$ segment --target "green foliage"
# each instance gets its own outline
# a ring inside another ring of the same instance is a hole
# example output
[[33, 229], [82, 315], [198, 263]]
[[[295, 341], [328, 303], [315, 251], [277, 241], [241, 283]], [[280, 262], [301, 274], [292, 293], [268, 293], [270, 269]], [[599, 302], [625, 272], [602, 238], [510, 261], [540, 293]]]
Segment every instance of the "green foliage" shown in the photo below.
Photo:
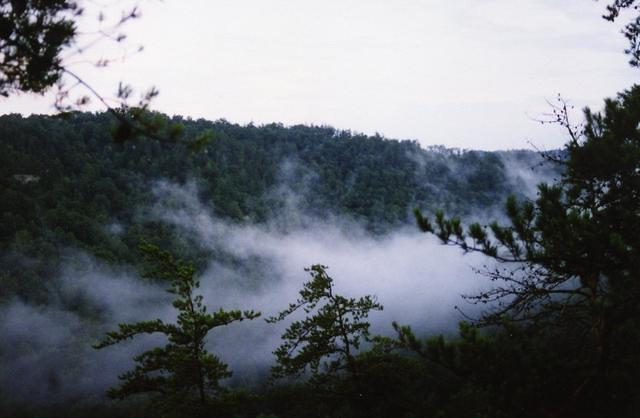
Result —
[[[177, 122], [172, 122], [162, 114], [149, 110], [150, 102], [160, 93], [152, 87], [135, 106], [123, 105], [116, 109], [109, 109], [110, 113], [115, 116], [117, 122], [111, 131], [113, 140], [116, 144], [142, 139], [151, 140], [167, 144], [180, 144], [185, 146], [191, 153], [200, 151], [214, 139], [214, 133], [210, 128], [194, 134], [192, 137], [186, 137], [184, 124]], [[129, 90], [120, 93], [123, 99], [128, 98]]]
[[[436, 228], [417, 210], [416, 220], [423, 231], [436, 234], [444, 243], [457, 246], [466, 251], [478, 251], [498, 261], [502, 266], [483, 272], [497, 283], [493, 288], [468, 297], [471, 301], [492, 304], [494, 308], [484, 313], [479, 324], [503, 326], [505, 320], [520, 321], [531, 333], [543, 329], [572, 348], [571, 352], [563, 354], [561, 364], [578, 364], [581, 369], [577, 379], [568, 384], [575, 390], [565, 401], [570, 409], [576, 409], [583, 402], [601, 405], [611, 400], [612, 376], [637, 376], [638, 368], [626, 369], [632, 356], [624, 347], [629, 325], [640, 323], [640, 285], [637, 279], [640, 273], [640, 215], [637, 208], [640, 195], [640, 87], [636, 86], [612, 100], [606, 100], [603, 113], [592, 113], [589, 109], [585, 110], [586, 125], [579, 132], [569, 124], [565, 106], [556, 109], [557, 123], [566, 128], [571, 139], [566, 148], [566, 159], [551, 158], [566, 167], [562, 180], [554, 185], [541, 184], [536, 201], [520, 203], [514, 198], [507, 199], [506, 210], [510, 223], [504, 226], [494, 222], [487, 226], [472, 224], [465, 233], [457, 218], [446, 219], [442, 212], [436, 213]], [[418, 349], [417, 343], [405, 329], [399, 327], [400, 339], [405, 346]], [[571, 334], [571, 339], [561, 338]]]
[[172, 304], [178, 312], [177, 320], [175, 324], [165, 322], [159, 319], [128, 324], [120, 324], [118, 331], [108, 332], [102, 341], [93, 346], [98, 350], [127, 340], [141, 334], [164, 334], [169, 342], [163, 347], [154, 348], [135, 357], [136, 367], [118, 377], [123, 381], [119, 386], [108, 391], [109, 397], [121, 399], [137, 394], [150, 393], [158, 394], [156, 400], [163, 410], [178, 412], [189, 415], [203, 412], [205, 407], [222, 391], [219, 381], [232, 375], [227, 366], [216, 356], [205, 349], [206, 337], [212, 329], [239, 321], [254, 319], [261, 314], [251, 311], [226, 311], [221, 308], [217, 311], [208, 313], [202, 297], [194, 293], [199, 286], [194, 267], [174, 258], [170, 253], [148, 243], [143, 243], [141, 249], [147, 257], [156, 263], [156, 268], [148, 272], [149, 277], [170, 281], [168, 292], [176, 296]]
[[33, 0], [23, 0], [19, 1], [3, 0], [0, 3], [0, 95], [6, 96], [17, 91], [41, 93], [58, 81], [63, 71], [60, 54], [63, 48], [71, 43], [76, 35], [75, 17], [82, 12], [76, 1], [60, 0], [41, 1]]
[[371, 310], [382, 310], [382, 306], [369, 295], [356, 299], [335, 294], [333, 280], [326, 272], [326, 266], [314, 265], [307, 269], [313, 278], [304, 284], [298, 300], [276, 316], [267, 319], [269, 323], [279, 322], [301, 309], [307, 314], [306, 318], [292, 322], [282, 336], [284, 342], [275, 352], [278, 364], [272, 369], [274, 377], [297, 376], [308, 369], [317, 383], [331, 375], [337, 375], [347, 372], [354, 379], [359, 379], [355, 356], [360, 347], [362, 341], [368, 339], [370, 324], [366, 321]]
[[[224, 263], [237, 263], [227, 255], [209, 253], [197, 242], [180, 235], [170, 225], [139, 215], [155, 201], [151, 186], [160, 179], [180, 184], [190, 181], [197, 183], [199, 198], [217, 216], [232, 222], [266, 222], [288, 210], [288, 197], [278, 192], [283, 186], [299, 197], [299, 212], [319, 217], [332, 213], [357, 220], [374, 233], [382, 233], [409, 221], [410, 208], [417, 204], [430, 210], [436, 203], [457, 214], [468, 215], [477, 207], [485, 207], [522, 188], [509, 180], [501, 159], [491, 153], [462, 152], [440, 149], [424, 150], [411, 141], [396, 141], [338, 131], [327, 127], [239, 126], [222, 121], [214, 122], [178, 118], [170, 119], [158, 114], [148, 114], [149, 118], [162, 119], [155, 125], [161, 138], [176, 136], [178, 144], [159, 141], [130, 141], [115, 145], [109, 134], [111, 127], [121, 125], [108, 114], [71, 113], [65, 118], [9, 115], [0, 117], [0, 249], [0, 271], [13, 279], [0, 282], [0, 293], [43, 303], [46, 297], [42, 284], [50, 278], [68, 248], [79, 249], [108, 262], [139, 265], [136, 247], [141, 235], [185, 258], [195, 260], [198, 267], [213, 257]], [[208, 132], [216, 132], [195, 154], [182, 140], [209, 136]], [[537, 157], [533, 152], [514, 152], [509, 155], [524, 166], [532, 165]], [[301, 226], [289, 216], [286, 228]]]

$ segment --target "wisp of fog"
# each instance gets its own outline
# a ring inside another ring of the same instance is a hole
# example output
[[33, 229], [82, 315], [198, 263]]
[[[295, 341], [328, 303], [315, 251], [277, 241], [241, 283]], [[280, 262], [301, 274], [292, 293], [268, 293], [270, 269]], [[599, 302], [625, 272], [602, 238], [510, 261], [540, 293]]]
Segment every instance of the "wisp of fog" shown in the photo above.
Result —
[[[156, 203], [139, 211], [141, 216], [169, 223], [193, 245], [240, 260], [245, 267], [238, 268], [217, 259], [211, 260], [199, 274], [204, 301], [209, 309], [255, 309], [266, 317], [277, 313], [295, 300], [302, 285], [310, 277], [303, 269], [313, 264], [327, 265], [338, 293], [353, 297], [374, 295], [385, 309], [371, 314], [372, 334], [393, 335], [392, 321], [410, 325], [419, 332], [453, 333], [462, 317], [453, 307], [460, 305], [467, 314], [478, 315], [478, 307], [467, 304], [461, 295], [476, 293], [487, 285], [486, 279], [474, 273], [473, 268], [482, 266], [487, 260], [476, 254], [463, 255], [459, 249], [442, 245], [436, 238], [420, 233], [415, 227], [406, 226], [381, 235], [373, 235], [355, 221], [339, 216], [313, 217], [300, 212], [293, 197], [277, 218], [261, 224], [235, 223], [215, 217], [215, 207], [202, 203], [194, 183], [180, 185], [167, 182], [158, 182], [152, 187]], [[171, 295], [165, 292], [162, 283], [147, 281], [128, 268], [107, 265], [84, 254], [75, 253], [49, 285], [51, 303], [46, 306], [33, 306], [16, 299], [0, 307], [0, 361], [4, 366], [0, 371], [0, 383], [9, 398], [47, 401], [90, 396], [101, 398], [108, 387], [117, 383], [117, 376], [132, 366], [134, 355], [163, 342], [162, 336], [147, 336], [98, 351], [90, 347], [106, 331], [115, 329], [118, 323], [154, 319], [173, 321], [176, 313], [171, 304]], [[279, 344], [285, 324], [271, 325], [260, 319], [213, 330], [208, 337], [208, 347], [229, 364], [235, 375], [231, 382], [250, 384], [261, 381], [274, 361], [273, 351]], [[288, 219], [297, 219], [296, 228], [282, 228]], [[288, 193], [280, 187], [278, 193]]]

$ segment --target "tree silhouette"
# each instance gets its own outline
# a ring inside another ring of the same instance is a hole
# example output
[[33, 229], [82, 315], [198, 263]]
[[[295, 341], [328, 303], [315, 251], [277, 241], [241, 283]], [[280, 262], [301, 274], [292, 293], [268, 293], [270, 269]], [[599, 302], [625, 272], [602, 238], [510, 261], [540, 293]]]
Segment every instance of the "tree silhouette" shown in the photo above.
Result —
[[585, 126], [578, 127], [568, 124], [567, 106], [561, 101], [554, 109], [555, 121], [567, 129], [570, 139], [563, 153], [548, 158], [563, 165], [565, 170], [562, 180], [554, 185], [541, 184], [536, 201], [517, 202], [513, 197], [507, 201], [506, 212], [510, 222], [507, 226], [494, 222], [488, 225], [472, 224], [465, 230], [459, 218], [446, 218], [441, 211], [435, 214], [435, 224], [418, 210], [414, 212], [419, 226], [424, 232], [436, 234], [444, 243], [484, 254], [498, 262], [498, 267], [483, 271], [496, 285], [490, 289], [467, 298], [491, 306], [477, 322], [487, 325], [499, 325], [506, 320], [536, 327], [581, 330], [584, 342], [574, 354], [590, 372], [574, 393], [577, 400], [593, 387], [604, 384], [613, 368], [620, 367], [625, 350], [623, 346], [613, 347], [615, 341], [624, 340], [626, 325], [640, 320], [640, 283], [637, 279], [640, 273], [640, 215], [638, 208], [640, 193], [640, 86], [635, 86], [613, 99], [606, 100], [603, 114], [585, 109]]
[[313, 279], [303, 285], [299, 299], [276, 316], [266, 319], [269, 323], [279, 322], [301, 309], [308, 315], [303, 319], [291, 323], [282, 336], [283, 344], [274, 352], [278, 364], [272, 369], [274, 377], [297, 376], [306, 371], [311, 371], [313, 383], [326, 383], [329, 378], [347, 373], [353, 381], [357, 383], [359, 376], [356, 354], [360, 347], [362, 341], [368, 339], [370, 324], [366, 321], [370, 311], [384, 309], [374, 298], [368, 295], [357, 299], [344, 297], [335, 293], [333, 280], [326, 272], [326, 266], [314, 265], [307, 269]]
[[144, 393], [154, 393], [158, 395], [155, 399], [164, 410], [172, 411], [177, 410], [197, 414], [203, 412], [221, 390], [220, 380], [231, 376], [231, 372], [226, 364], [205, 349], [206, 337], [212, 329], [240, 321], [253, 319], [261, 315], [253, 311], [226, 311], [221, 308], [209, 314], [201, 296], [194, 293], [199, 286], [194, 267], [174, 258], [170, 253], [146, 242], [140, 247], [149, 260], [156, 263], [156, 267], [148, 273], [149, 277], [170, 281], [171, 285], [168, 291], [176, 296], [172, 304], [178, 310], [177, 323], [167, 323], [159, 319], [128, 324], [120, 324], [118, 331], [108, 332], [102, 341], [93, 346], [98, 350], [127, 340], [141, 334], [164, 334], [169, 342], [163, 347], [157, 347], [135, 356], [136, 367], [118, 377], [122, 382], [119, 386], [109, 390], [108, 395], [113, 398], [123, 399], [133, 395]]

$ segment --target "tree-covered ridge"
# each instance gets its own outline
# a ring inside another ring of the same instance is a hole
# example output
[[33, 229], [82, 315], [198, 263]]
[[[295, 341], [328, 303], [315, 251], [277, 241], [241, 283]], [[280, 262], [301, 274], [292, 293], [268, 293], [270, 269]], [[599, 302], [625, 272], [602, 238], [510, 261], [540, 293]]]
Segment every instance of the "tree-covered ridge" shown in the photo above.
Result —
[[[192, 154], [182, 148], [141, 141], [127, 146], [119, 146], [110, 141], [109, 130], [112, 122], [107, 115], [77, 114], [67, 120], [43, 116], [22, 117], [11, 115], [0, 118], [0, 129], [2, 153], [3, 187], [29, 197], [52, 191], [51, 186], [68, 194], [66, 181], [73, 181], [76, 194], [73, 200], [82, 200], [98, 212], [121, 214], [123, 194], [140, 193], [147, 181], [160, 178], [183, 182], [190, 178], [197, 179], [204, 197], [213, 201], [218, 215], [234, 219], [266, 220], [274, 209], [273, 202], [266, 202], [263, 194], [282, 179], [282, 162], [289, 161], [294, 169], [285, 181], [297, 192], [305, 192], [302, 183], [314, 189], [306, 193], [305, 209], [321, 208], [351, 213], [371, 222], [396, 223], [406, 221], [410, 204], [416, 202], [444, 205], [464, 214], [476, 205], [485, 206], [508, 192], [517, 192], [519, 188], [510, 184], [499, 154], [473, 151], [466, 152], [435, 147], [424, 150], [414, 141], [389, 140], [379, 136], [369, 137], [328, 127], [284, 126], [275, 124], [258, 127], [251, 125], [245, 127], [224, 122], [182, 121], [190, 131], [216, 130], [215, 140], [200, 153]], [[16, 175], [29, 174], [41, 178], [27, 189]], [[530, 165], [535, 158], [534, 152], [508, 153]]]
[[[49, 277], [56, 267], [63, 250], [76, 247], [107, 261], [130, 264], [137, 261], [136, 249], [141, 235], [176, 250], [176, 240], [168, 226], [141, 215], [141, 210], [153, 202], [152, 184], [162, 179], [181, 184], [191, 181], [196, 183], [202, 201], [208, 203], [217, 216], [236, 222], [265, 222], [283, 212], [289, 196], [295, 195], [297, 208], [302, 212], [319, 216], [331, 213], [352, 218], [379, 232], [411, 221], [410, 212], [417, 205], [424, 208], [444, 208], [447, 212], [463, 215], [498, 204], [510, 193], [520, 195], [524, 187], [511, 179], [502, 154], [496, 153], [453, 150], [437, 147], [425, 150], [414, 141], [400, 141], [336, 130], [330, 127], [269, 125], [259, 126], [174, 118], [171, 122], [183, 124], [185, 135], [194, 136], [208, 130], [214, 131], [214, 139], [196, 153], [183, 146], [142, 140], [120, 144], [114, 143], [110, 131], [116, 125], [109, 114], [75, 113], [68, 117], [6, 115], [0, 118], [0, 250], [3, 254], [0, 266], [5, 293], [34, 294], [39, 279]], [[520, 151], [506, 154], [524, 170], [529, 170], [541, 160], [534, 152]]]

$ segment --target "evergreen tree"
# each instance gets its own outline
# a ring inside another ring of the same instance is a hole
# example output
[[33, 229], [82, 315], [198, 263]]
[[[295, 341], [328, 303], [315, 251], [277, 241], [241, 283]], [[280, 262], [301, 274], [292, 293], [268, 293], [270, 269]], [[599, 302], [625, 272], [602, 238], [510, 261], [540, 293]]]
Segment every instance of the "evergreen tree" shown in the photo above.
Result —
[[632, 379], [638, 376], [638, 366], [629, 367], [639, 347], [632, 331], [640, 322], [640, 237], [640, 86], [635, 86], [614, 99], [606, 100], [603, 114], [585, 110], [585, 127], [576, 127], [569, 123], [567, 107], [561, 100], [555, 110], [555, 122], [565, 127], [570, 137], [564, 155], [547, 155], [550, 159], [565, 166], [565, 173], [561, 181], [553, 185], [540, 184], [537, 201], [517, 202], [515, 198], [508, 199], [506, 210], [511, 224], [505, 226], [494, 222], [487, 226], [472, 224], [465, 230], [459, 218], [445, 218], [442, 212], [436, 214], [435, 225], [418, 210], [414, 213], [423, 232], [435, 233], [444, 243], [459, 246], [464, 250], [481, 252], [497, 261], [499, 267], [484, 272], [497, 284], [494, 288], [469, 297], [473, 301], [492, 305], [478, 323], [494, 325], [516, 320], [531, 330], [543, 330], [548, 334], [558, 330], [557, 335], [572, 335], [570, 354], [564, 364], [579, 363], [578, 373], [582, 378], [569, 402], [575, 405], [597, 399], [606, 402], [626, 391], [623, 386], [614, 388], [610, 376], [621, 373]]
[[220, 380], [232, 376], [227, 364], [205, 349], [206, 337], [213, 328], [227, 325], [233, 322], [253, 319], [261, 315], [253, 311], [226, 311], [222, 309], [212, 313], [208, 313], [202, 296], [194, 293], [199, 286], [194, 267], [174, 258], [170, 253], [145, 242], [141, 247], [147, 258], [157, 264], [147, 276], [170, 281], [171, 285], [168, 291], [176, 296], [172, 304], [179, 311], [176, 323], [166, 323], [159, 319], [128, 324], [120, 324], [118, 331], [108, 332], [105, 339], [94, 346], [98, 350], [130, 339], [140, 334], [164, 334], [168, 340], [167, 345], [149, 350], [135, 357], [136, 367], [118, 377], [123, 383], [107, 392], [110, 397], [121, 399], [141, 393], [153, 393], [160, 394], [155, 399], [164, 411], [171, 412], [178, 411], [189, 416], [200, 415], [221, 391]]
[[333, 378], [348, 375], [352, 383], [358, 384], [359, 372], [356, 357], [362, 341], [368, 339], [370, 324], [366, 321], [370, 311], [383, 310], [382, 306], [370, 295], [358, 298], [348, 298], [335, 293], [333, 280], [326, 272], [326, 267], [322, 265], [314, 265], [305, 270], [311, 274], [312, 279], [303, 286], [298, 300], [276, 316], [266, 319], [271, 323], [281, 321], [301, 309], [308, 315], [303, 319], [291, 323], [282, 336], [283, 344], [274, 352], [278, 363], [273, 369], [274, 377], [297, 376], [306, 371], [311, 371], [312, 383], [321, 387], [331, 383]]

